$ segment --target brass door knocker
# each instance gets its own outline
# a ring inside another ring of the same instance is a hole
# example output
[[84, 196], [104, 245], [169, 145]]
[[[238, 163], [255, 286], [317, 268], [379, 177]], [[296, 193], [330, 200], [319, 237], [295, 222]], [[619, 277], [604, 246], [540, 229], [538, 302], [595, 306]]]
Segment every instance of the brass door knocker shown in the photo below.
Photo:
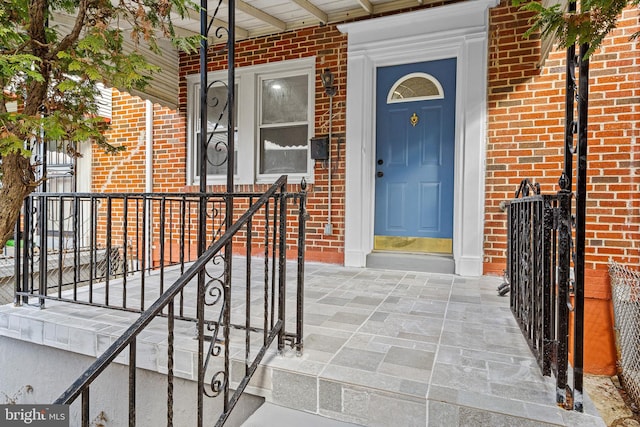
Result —
[[419, 120], [419, 118], [415, 112], [414, 112], [410, 118], [410, 121], [411, 125], [415, 127], [417, 124]]

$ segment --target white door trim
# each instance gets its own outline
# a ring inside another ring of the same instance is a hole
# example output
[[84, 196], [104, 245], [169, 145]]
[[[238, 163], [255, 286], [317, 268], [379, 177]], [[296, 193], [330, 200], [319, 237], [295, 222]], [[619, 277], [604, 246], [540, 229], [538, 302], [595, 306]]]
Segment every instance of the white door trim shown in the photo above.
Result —
[[456, 274], [468, 276], [482, 276], [483, 250], [485, 159], [486, 154], [488, 9], [498, 4], [498, 0], [471, 0], [456, 4], [341, 25], [337, 28], [348, 35], [346, 141], [345, 265], [363, 267], [366, 263], [366, 257], [373, 249], [374, 202], [375, 186], [375, 79], [377, 67], [457, 57], [456, 129], [455, 140], [454, 212], [453, 251]]

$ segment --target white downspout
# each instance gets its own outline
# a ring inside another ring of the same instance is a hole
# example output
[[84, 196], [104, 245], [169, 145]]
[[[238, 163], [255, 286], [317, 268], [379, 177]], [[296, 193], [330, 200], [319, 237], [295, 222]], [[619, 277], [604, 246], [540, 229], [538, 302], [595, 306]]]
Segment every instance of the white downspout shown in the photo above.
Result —
[[153, 159], [153, 105], [151, 101], [147, 100], [146, 102], [145, 125], [145, 192], [150, 194], [153, 190], [153, 173], [152, 169]]
[[[145, 105], [145, 189], [145, 193], [149, 193], [153, 192], [153, 105], [151, 101], [146, 100]], [[145, 258], [145, 266], [151, 273], [152, 264], [152, 227], [151, 204], [147, 208], [146, 217], [147, 215], [146, 222], [147, 226], [145, 235], [144, 237], [146, 241], [145, 244], [146, 251]]]

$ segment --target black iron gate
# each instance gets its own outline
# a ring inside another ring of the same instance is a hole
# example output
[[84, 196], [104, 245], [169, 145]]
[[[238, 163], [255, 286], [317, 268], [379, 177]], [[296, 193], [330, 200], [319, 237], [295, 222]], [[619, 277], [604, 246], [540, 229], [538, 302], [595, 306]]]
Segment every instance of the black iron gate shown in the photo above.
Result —
[[[563, 189], [554, 195], [541, 195], [539, 188], [527, 180], [523, 180], [516, 194], [516, 198], [510, 201], [507, 208], [508, 216], [507, 277], [510, 284], [510, 306], [545, 377], [554, 374], [556, 381], [556, 402], [567, 409], [582, 410], [582, 366], [577, 366], [575, 354], [582, 352], [582, 340], [576, 338], [584, 333], [576, 320], [579, 313], [574, 310], [575, 290], [576, 285], [571, 266], [573, 249], [571, 231], [572, 216], [571, 211], [572, 193]], [[569, 366], [571, 341], [575, 344], [572, 352], [574, 363]], [[569, 384], [569, 374], [573, 374], [573, 385]], [[575, 324], [574, 329], [569, 328], [571, 323]]]
[[[507, 269], [506, 276], [511, 292], [511, 308], [545, 376], [555, 374], [557, 404], [567, 409], [583, 410], [584, 285], [586, 211], [587, 141], [589, 62], [586, 56], [590, 45], [580, 44], [580, 52], [577, 57], [575, 46], [568, 47], [566, 58], [566, 87], [565, 110], [564, 167], [559, 180], [560, 190], [554, 195], [541, 195], [539, 187], [526, 180], [522, 181], [514, 199], [508, 203]], [[576, 163], [575, 194], [574, 195], [573, 170], [574, 154]], [[576, 12], [576, 3], [569, 3], [569, 12]], [[575, 205], [571, 205], [575, 195]], [[579, 76], [576, 80], [576, 69]]]

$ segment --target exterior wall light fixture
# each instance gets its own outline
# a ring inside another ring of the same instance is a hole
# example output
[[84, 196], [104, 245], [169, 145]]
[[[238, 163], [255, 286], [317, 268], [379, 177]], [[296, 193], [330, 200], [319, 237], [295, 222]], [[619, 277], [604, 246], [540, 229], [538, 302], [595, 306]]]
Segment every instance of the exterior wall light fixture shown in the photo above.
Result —
[[325, 92], [328, 96], [333, 97], [336, 93], [337, 89], [334, 85], [334, 76], [328, 68], [325, 68], [321, 74], [321, 78], [322, 82]]

